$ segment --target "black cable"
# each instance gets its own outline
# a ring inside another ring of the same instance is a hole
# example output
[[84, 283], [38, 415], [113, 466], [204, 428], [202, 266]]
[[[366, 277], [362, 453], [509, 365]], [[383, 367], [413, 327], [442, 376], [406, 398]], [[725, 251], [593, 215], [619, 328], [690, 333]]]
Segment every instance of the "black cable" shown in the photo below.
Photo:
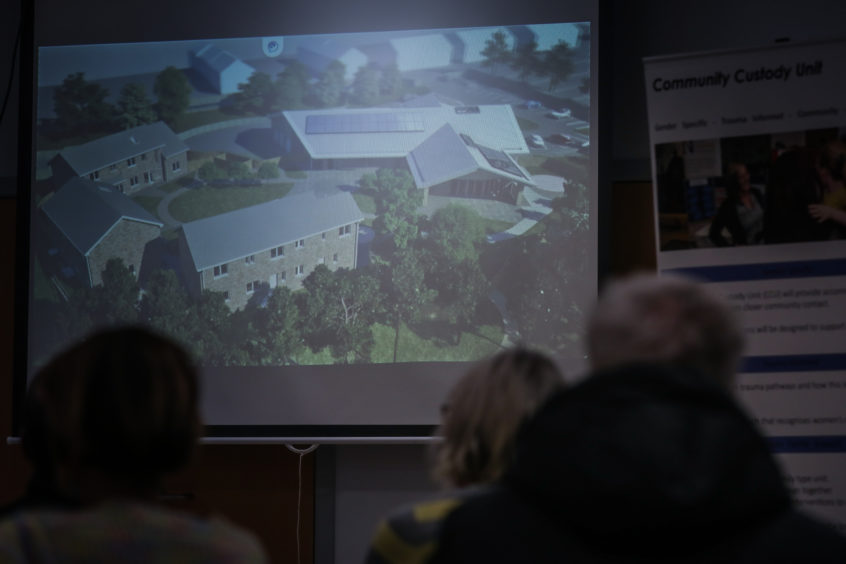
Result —
[[5, 114], [13, 83], [18, 51], [20, 43], [22, 26], [20, 22], [19, 23], [14, 46], [12, 52], [12, 59], [8, 82], [2, 106], [0, 110], [0, 123], [2, 123]]

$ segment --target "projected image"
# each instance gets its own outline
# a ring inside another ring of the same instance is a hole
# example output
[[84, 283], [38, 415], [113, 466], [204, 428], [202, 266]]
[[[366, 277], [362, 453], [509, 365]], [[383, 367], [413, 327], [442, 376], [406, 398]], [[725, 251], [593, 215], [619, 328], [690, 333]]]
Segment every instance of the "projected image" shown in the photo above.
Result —
[[312, 365], [475, 360], [513, 342], [524, 342], [563, 356], [582, 354], [578, 339], [583, 308], [595, 295], [596, 279], [589, 258], [594, 249], [591, 222], [589, 25], [545, 24], [507, 27], [39, 48], [36, 177], [33, 189], [30, 361], [37, 364], [68, 342], [103, 324], [143, 323], [177, 338], [208, 366]]
[[658, 176], [659, 231], [662, 251], [704, 248], [811, 242], [846, 238], [846, 194], [842, 180], [846, 171], [846, 144], [840, 128], [776, 133], [662, 144], [655, 147]]

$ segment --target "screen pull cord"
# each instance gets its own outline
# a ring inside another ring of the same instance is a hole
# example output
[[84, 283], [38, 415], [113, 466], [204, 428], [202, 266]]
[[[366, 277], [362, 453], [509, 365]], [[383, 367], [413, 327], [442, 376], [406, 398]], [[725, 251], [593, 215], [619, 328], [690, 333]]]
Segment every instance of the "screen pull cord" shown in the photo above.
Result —
[[301, 564], [301, 534], [300, 536], [301, 520], [302, 480], [302, 463], [304, 456], [316, 450], [319, 445], [313, 444], [305, 448], [298, 448], [290, 444], [284, 446], [290, 451], [298, 455], [298, 470], [297, 503], [296, 526], [297, 563]]

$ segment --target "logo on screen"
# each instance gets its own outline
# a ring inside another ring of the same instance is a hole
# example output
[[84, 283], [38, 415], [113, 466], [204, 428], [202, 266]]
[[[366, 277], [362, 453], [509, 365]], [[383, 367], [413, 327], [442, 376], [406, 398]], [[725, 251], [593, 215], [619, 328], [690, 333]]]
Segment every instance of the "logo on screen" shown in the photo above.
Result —
[[281, 54], [283, 50], [283, 37], [270, 37], [262, 39], [262, 49], [265, 55], [269, 57], [275, 57]]

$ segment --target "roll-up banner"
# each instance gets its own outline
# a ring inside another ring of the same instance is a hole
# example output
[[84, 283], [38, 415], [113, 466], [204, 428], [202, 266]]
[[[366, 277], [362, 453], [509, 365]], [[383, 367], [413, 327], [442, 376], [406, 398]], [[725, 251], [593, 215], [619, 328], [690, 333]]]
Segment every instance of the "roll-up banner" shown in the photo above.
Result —
[[846, 531], [846, 182], [846, 40], [798, 44], [782, 43], [764, 48], [649, 58], [644, 60], [654, 188], [658, 272], [687, 274], [698, 278], [728, 299], [742, 317], [747, 338], [746, 354], [736, 386], [738, 395], [776, 452], [797, 505]]

